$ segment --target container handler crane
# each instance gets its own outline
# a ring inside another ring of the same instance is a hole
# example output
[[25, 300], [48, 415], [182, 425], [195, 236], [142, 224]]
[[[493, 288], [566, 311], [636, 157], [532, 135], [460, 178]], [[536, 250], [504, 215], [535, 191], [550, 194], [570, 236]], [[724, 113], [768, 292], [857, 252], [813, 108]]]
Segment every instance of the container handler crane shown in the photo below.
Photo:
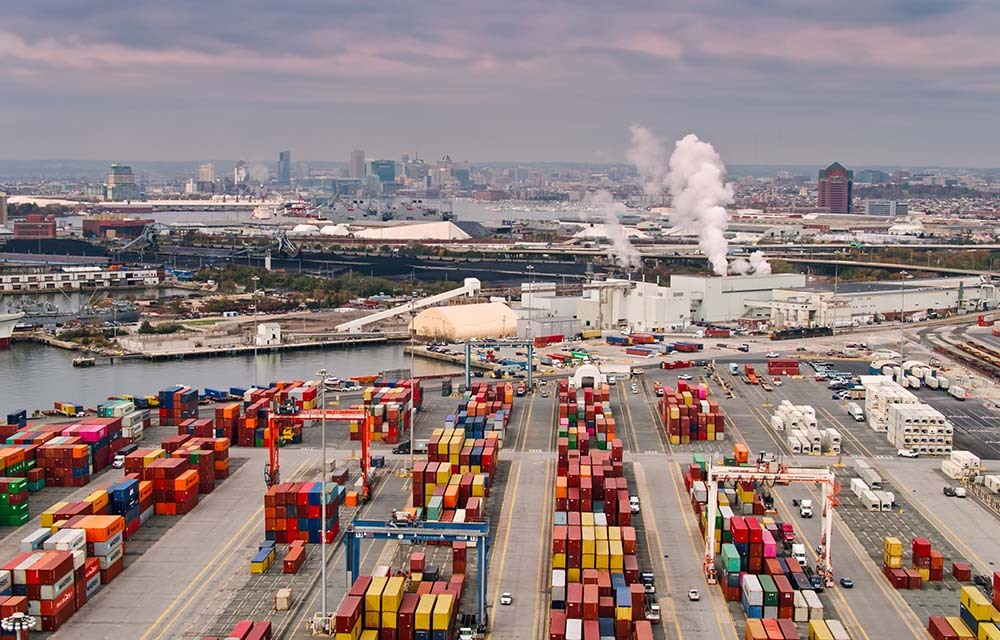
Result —
[[[787, 486], [794, 482], [818, 484], [822, 490], [821, 507], [821, 539], [816, 573], [824, 578], [826, 586], [832, 587], [834, 583], [834, 574], [832, 560], [832, 522], [835, 508], [839, 505], [838, 493], [840, 488], [835, 475], [829, 467], [817, 468], [795, 468], [784, 465], [771, 454], [760, 453], [756, 466], [738, 467], [709, 464], [707, 471], [708, 500], [707, 511], [710, 523], [714, 522], [713, 515], [718, 507], [717, 494], [719, 482], [752, 481], [772, 486], [776, 485]], [[715, 562], [715, 528], [711, 526], [706, 530], [704, 570], [708, 584], [717, 584]]]
[[280, 461], [279, 450], [283, 429], [295, 421], [320, 421], [325, 417], [326, 422], [361, 422], [360, 432], [362, 453], [360, 463], [362, 475], [361, 502], [366, 503], [371, 499], [372, 491], [370, 444], [370, 434], [366, 423], [369, 412], [362, 408], [357, 409], [316, 409], [299, 412], [293, 415], [279, 415], [273, 412], [269, 414], [268, 427], [270, 431], [269, 446], [269, 462], [265, 470], [265, 478], [268, 487], [280, 482]]

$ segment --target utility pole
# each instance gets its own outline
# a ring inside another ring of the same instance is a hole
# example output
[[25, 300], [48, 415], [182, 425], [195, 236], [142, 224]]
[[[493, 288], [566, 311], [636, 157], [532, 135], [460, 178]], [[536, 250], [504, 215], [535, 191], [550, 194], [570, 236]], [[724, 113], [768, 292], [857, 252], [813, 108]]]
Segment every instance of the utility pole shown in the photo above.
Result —
[[257, 387], [257, 340], [259, 332], [258, 319], [258, 303], [257, 296], [258, 290], [259, 276], [254, 275], [251, 279], [253, 283], [253, 291], [252, 295], [254, 314], [254, 328], [252, 336], [254, 359], [253, 367], [254, 369], [254, 386]]
[[901, 300], [900, 319], [901, 325], [899, 347], [900, 365], [902, 368], [903, 360], [903, 351], [905, 322], [905, 282], [908, 272], [904, 270], [899, 273], [902, 277], [901, 288]]
[[327, 568], [326, 545], [327, 508], [326, 489], [327, 478], [326, 435], [326, 380], [328, 376], [328, 369], [322, 368], [315, 374], [319, 377], [320, 393], [321, 427], [321, 478], [322, 482], [321, 509], [321, 608], [323, 624], [327, 625]]

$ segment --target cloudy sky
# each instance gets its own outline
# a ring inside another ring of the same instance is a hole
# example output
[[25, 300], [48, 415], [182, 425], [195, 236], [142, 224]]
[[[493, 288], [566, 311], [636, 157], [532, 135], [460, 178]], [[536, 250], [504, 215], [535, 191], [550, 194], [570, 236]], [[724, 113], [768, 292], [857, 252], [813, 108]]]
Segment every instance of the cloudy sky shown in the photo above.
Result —
[[629, 123], [641, 123], [670, 139], [692, 131], [713, 142], [729, 163], [819, 163], [1000, 166], [1000, 3], [990, 0], [866, 0], [862, 2], [804, 2], [800, 0], [560, 0], [343, 2], [338, 0], [198, 1], [31, 0], [5, 3], [0, 29], [0, 158], [50, 158], [188, 160], [207, 158], [272, 159], [280, 148], [291, 148], [294, 160], [346, 160], [352, 148], [364, 147], [370, 156], [396, 157], [404, 151], [472, 160], [572, 160], [590, 162], [623, 162]]

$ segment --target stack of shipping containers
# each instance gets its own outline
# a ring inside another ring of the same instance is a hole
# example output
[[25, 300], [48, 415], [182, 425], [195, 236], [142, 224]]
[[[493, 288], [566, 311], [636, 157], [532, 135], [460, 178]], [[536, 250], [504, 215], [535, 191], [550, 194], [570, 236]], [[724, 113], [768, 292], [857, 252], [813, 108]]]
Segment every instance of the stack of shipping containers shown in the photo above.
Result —
[[707, 386], [703, 385], [690, 386], [684, 381], [678, 381], [676, 391], [670, 387], [663, 387], [663, 392], [658, 404], [658, 412], [671, 444], [688, 444], [695, 441], [711, 441], [724, 439], [725, 429], [725, 416], [715, 401], [709, 400]]
[[646, 618], [646, 602], [636, 556], [636, 534], [631, 522], [628, 487], [624, 472], [621, 441], [614, 437], [614, 421], [610, 406], [608, 384], [578, 390], [561, 381], [558, 388], [559, 407], [554, 521], [550, 548], [552, 573], [550, 585], [551, 607], [549, 627], [552, 640], [611, 637], [621, 640], [646, 640], [652, 638], [652, 628]]

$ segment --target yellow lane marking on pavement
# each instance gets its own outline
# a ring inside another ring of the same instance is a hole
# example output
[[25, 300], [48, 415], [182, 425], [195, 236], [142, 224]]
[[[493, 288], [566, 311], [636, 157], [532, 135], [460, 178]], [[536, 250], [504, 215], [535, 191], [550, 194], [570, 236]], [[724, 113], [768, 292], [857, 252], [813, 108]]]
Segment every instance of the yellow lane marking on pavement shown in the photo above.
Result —
[[[514, 481], [510, 490], [510, 496], [504, 496], [504, 504], [508, 506], [506, 518], [504, 518], [503, 544], [496, 547], [500, 551], [499, 565], [495, 571], [494, 590], [494, 596], [492, 604], [492, 610], [496, 612], [500, 591], [500, 585], [502, 580], [507, 547], [515, 508], [521, 468], [520, 461], [512, 461], [512, 472], [514, 475]], [[492, 626], [486, 638], [492, 638]]]
[[[898, 593], [891, 594], [886, 591], [886, 585], [877, 576], [873, 575], [870, 565], [870, 559], [866, 554], [858, 555], [857, 550], [852, 546], [852, 550], [867, 573], [871, 576], [878, 586], [887, 596], [891, 604], [907, 627], [913, 630], [911, 619], [916, 616], [907, 605], [905, 612], [900, 608], [897, 602], [892, 599], [892, 594], [902, 600]], [[866, 634], [853, 609], [838, 589], [837, 594], [846, 614], [854, 621], [861, 633]], [[771, 440], [780, 446], [778, 441], [770, 427], [755, 408], [752, 412], [763, 430], [767, 432]], [[772, 493], [773, 497], [782, 505], [782, 509], [787, 513], [791, 513], [786, 504], [777, 493]], [[838, 529], [841, 533], [842, 538], [847, 539], [848, 534], [840, 524], [834, 515], [834, 524], [838, 525]], [[811, 545], [806, 545], [809, 549], [809, 553], [816, 559], [816, 554]], [[804, 485], [810, 495], [815, 497], [811, 487]], [[923, 632], [921, 627], [921, 637]]]
[[[671, 596], [668, 600], [671, 613], [671, 618], [676, 629], [678, 639], [683, 639], [683, 633], [677, 615], [675, 594], [671, 588], [662, 546], [656, 523], [651, 521], [652, 526], [646, 525], [647, 540], [651, 533], [656, 548], [666, 587]], [[652, 504], [644, 472], [641, 465], [633, 462], [633, 470], [636, 480], [636, 488], [642, 502], [648, 505]]]
[[[679, 464], [671, 462], [667, 465], [671, 467], [669, 475], [672, 487], [676, 496], [689, 541], [694, 551], [695, 557], [700, 563], [704, 563], [705, 541], [697, 522], [692, 525], [690, 518], [695, 516], [685, 508], [686, 503], [680, 492], [677, 475], [683, 469]], [[720, 595], [717, 591], [709, 589], [709, 599], [720, 630], [720, 637], [725, 637], [731, 633], [735, 638], [735, 622], [729, 614], [728, 608], [723, 601], [722, 605], [725, 617], [728, 618], [730, 624], [725, 624], [719, 613], [719, 599]]]
[[657, 396], [653, 395], [652, 401], [644, 384], [642, 388], [646, 406], [650, 414], [654, 430], [658, 433], [657, 442], [662, 454], [666, 453], [670, 446], [669, 441], [669, 436], [659, 416], [654, 408], [658, 401]]
[[[547, 456], [545, 463], [545, 482], [543, 486], [542, 521], [539, 550], [540, 564], [535, 593], [536, 602], [533, 613], [532, 632], [537, 637], [548, 637], [550, 617], [546, 614], [541, 622], [542, 634], [537, 634], [539, 627], [539, 613], [543, 610], [547, 612], [550, 608], [548, 585], [551, 561], [550, 555], [546, 548], [545, 542], [551, 535], [552, 520], [554, 516], [554, 499], [555, 491], [553, 473], [558, 461]], [[554, 403], [549, 423], [550, 435], [548, 442], [548, 452], [555, 450], [558, 440], [558, 428], [556, 421], [558, 415], [557, 408], [558, 403]]]
[[[169, 606], [157, 617], [140, 638], [140, 640], [145, 640], [167, 617], [193, 587], [200, 585], [170, 619], [172, 624], [190, 606], [205, 587], [221, 569], [223, 564], [218, 562], [223, 556], [229, 553], [236, 546], [241, 543], [246, 532], [256, 524], [263, 510], [262, 505], [246, 520], [232, 537], [205, 565], [202, 570], [197, 573], [187, 585], [171, 602]], [[296, 477], [309, 462], [303, 462], [293, 473], [291, 477]], [[168, 631], [170, 624], [155, 636], [154, 640], [161, 638]], [[218, 564], [206, 580], [201, 580], [217, 562]]]

